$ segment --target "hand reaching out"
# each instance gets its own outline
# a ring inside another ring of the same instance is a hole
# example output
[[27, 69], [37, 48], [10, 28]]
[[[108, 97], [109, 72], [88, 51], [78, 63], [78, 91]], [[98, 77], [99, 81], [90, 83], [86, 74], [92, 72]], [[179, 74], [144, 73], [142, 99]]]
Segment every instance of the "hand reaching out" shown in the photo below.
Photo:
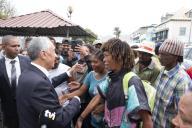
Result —
[[78, 46], [78, 51], [84, 56], [90, 55], [88, 54], [90, 53], [88, 48], [85, 46]]
[[72, 73], [77, 71], [78, 70], [82, 70], [83, 69], [83, 65], [81, 64], [76, 63], [76, 64], [72, 66], [73, 67], [69, 69], [70, 74], [72, 74]]
[[59, 100], [60, 104], [63, 105], [63, 103], [69, 99], [70, 99], [70, 98], [68, 94], [65, 94], [61, 96], [60, 95]]
[[76, 90], [80, 88], [80, 83], [75, 81], [73, 81], [68, 84], [70, 91], [72, 91]]

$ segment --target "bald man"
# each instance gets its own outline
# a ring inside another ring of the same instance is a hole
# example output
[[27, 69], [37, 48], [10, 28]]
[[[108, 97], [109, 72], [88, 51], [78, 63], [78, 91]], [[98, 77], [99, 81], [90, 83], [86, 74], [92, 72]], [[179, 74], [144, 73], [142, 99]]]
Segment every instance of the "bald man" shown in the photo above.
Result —
[[181, 98], [179, 102], [179, 111], [177, 115], [172, 121], [172, 122], [175, 126], [175, 128], [192, 128], [192, 99], [191, 101], [192, 97], [192, 92], [187, 92], [189, 93], [184, 94]]
[[20, 49], [19, 39], [16, 37], [11, 35], [7, 35], [2, 38], [2, 46], [4, 53], [2, 57], [0, 59], [0, 93], [1, 105], [3, 113], [3, 120], [4, 128], [19, 128], [18, 116], [17, 112], [16, 101], [16, 95], [15, 95], [17, 87], [18, 87], [18, 80], [22, 72], [27, 69], [30, 63], [30, 61], [28, 58], [19, 55]]

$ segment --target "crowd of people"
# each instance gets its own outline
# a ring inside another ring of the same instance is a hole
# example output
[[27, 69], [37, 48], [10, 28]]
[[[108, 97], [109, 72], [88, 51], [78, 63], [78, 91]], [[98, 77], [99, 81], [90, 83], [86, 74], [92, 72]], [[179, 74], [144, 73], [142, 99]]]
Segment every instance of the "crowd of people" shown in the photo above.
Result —
[[190, 76], [190, 72], [184, 68], [183, 61], [184, 43], [174, 39], [166, 39], [163, 43], [156, 45], [152, 42], [148, 41], [144, 41], [138, 45], [131, 47], [128, 43], [117, 38], [112, 38], [105, 42], [98, 40], [90, 44], [86, 43], [80, 39], [70, 41], [65, 39], [57, 43], [53, 37], [40, 37], [26, 38], [24, 48], [21, 49], [17, 36], [7, 35], [2, 38], [0, 49], [0, 91], [2, 128], [7, 128], [140, 128], [192, 128], [192, 104], [191, 100], [192, 94], [192, 82]]

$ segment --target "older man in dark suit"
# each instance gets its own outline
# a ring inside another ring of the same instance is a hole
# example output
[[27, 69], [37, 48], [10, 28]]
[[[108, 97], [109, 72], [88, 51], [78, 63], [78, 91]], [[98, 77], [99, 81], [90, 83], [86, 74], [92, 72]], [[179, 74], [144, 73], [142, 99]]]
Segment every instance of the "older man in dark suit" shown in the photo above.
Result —
[[16, 90], [18, 83], [18, 79], [21, 73], [22, 72], [27, 68], [30, 63], [29, 59], [18, 55], [20, 50], [19, 49], [20, 46], [17, 37], [9, 35], [2, 37], [2, 46], [4, 51], [4, 55], [3, 56], [0, 60], [0, 95], [3, 114], [3, 119], [5, 128], [19, 128], [18, 118], [16, 104], [16, 95], [15, 97]]
[[[55, 48], [51, 41], [47, 38], [43, 37], [38, 37], [32, 39], [28, 48], [28, 55], [32, 61], [29, 69], [22, 73], [19, 79], [19, 84], [17, 90], [17, 104], [18, 112], [19, 116], [20, 128], [38, 128], [44, 125], [49, 128], [65, 128], [69, 126], [70, 122], [74, 116], [79, 111], [80, 107], [80, 102], [79, 98], [75, 96], [75, 97], [70, 100], [68, 105], [64, 107], [60, 105], [58, 97], [54, 89], [53, 83], [50, 82], [48, 78], [48, 70], [52, 69], [54, 65], [56, 56], [55, 52]], [[71, 69], [65, 73], [64, 77], [70, 76], [72, 69]]]

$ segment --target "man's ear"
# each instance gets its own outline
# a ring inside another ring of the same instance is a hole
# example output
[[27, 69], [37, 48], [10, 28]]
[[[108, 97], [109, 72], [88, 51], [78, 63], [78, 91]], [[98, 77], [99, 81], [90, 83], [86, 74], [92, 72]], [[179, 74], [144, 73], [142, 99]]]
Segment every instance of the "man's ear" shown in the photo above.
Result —
[[172, 120], [172, 124], [177, 128], [179, 125], [179, 115], [177, 114]]
[[4, 50], [6, 46], [5, 44], [2, 44], [2, 49]]
[[46, 60], [47, 56], [46, 58], [47, 54], [45, 51], [40, 51], [39, 56], [39, 58], [43, 59], [41, 60]]

